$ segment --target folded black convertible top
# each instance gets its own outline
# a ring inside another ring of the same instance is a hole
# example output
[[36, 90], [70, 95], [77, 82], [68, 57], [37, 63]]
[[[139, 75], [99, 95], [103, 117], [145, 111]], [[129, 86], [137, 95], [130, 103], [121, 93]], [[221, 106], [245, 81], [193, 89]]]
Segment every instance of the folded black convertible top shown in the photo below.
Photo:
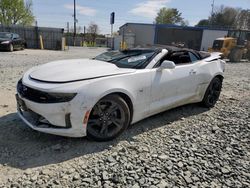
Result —
[[210, 57], [212, 55], [209, 53], [204, 51], [200, 51], [198, 52], [202, 60], [203, 59]]
[[192, 49], [186, 48], [181, 48], [173, 46], [163, 45], [158, 46], [162, 49], [167, 49], [170, 53], [179, 52], [189, 51], [193, 53], [199, 57], [200, 59], [204, 59], [210, 57], [211, 55], [210, 53], [203, 51], [197, 51]]
[[158, 51], [164, 49], [168, 50], [170, 53], [181, 52], [189, 51], [193, 53], [198, 57], [201, 59], [204, 59], [210, 57], [211, 55], [210, 53], [203, 51], [197, 51], [192, 49], [186, 48], [182, 48], [174, 46], [164, 45], [154, 45], [154, 46], [147, 48], [135, 48], [124, 50], [122, 51], [125, 52], [136, 52], [138, 51], [143, 52], [154, 51]]

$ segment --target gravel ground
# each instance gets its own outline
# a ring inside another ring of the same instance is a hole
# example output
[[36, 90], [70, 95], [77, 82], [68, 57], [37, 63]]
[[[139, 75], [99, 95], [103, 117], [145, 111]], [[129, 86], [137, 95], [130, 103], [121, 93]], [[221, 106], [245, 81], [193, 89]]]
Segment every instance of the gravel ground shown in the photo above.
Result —
[[0, 52], [0, 174], [0, 187], [108, 187], [160, 187], [198, 187], [250, 187], [250, 99], [250, 63], [238, 63], [234, 64], [228, 63], [221, 98], [215, 107], [211, 109], [203, 108], [196, 104], [188, 105], [165, 112], [142, 121], [132, 126], [117, 139], [109, 142], [101, 143], [90, 141], [85, 138], [79, 139], [65, 138], [36, 132], [27, 127], [16, 115], [14, 93], [15, 95], [15, 84], [24, 71], [35, 65], [58, 59], [63, 59], [87, 57], [92, 57], [105, 49], [88, 49], [76, 48], [65, 52], [30, 50], [8, 53]]

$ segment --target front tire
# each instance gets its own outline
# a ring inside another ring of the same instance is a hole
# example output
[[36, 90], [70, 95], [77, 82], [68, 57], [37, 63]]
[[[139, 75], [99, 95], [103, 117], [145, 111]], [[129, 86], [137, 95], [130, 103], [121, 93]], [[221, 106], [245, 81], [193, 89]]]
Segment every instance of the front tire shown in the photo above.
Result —
[[14, 47], [13, 44], [10, 44], [9, 47], [9, 52], [13, 52], [14, 51]]
[[210, 83], [207, 89], [203, 99], [202, 103], [204, 106], [209, 108], [214, 107], [214, 106], [218, 100], [221, 92], [222, 86], [222, 80], [220, 78], [216, 77], [210, 82]]
[[128, 106], [126, 102], [118, 95], [108, 95], [99, 101], [93, 108], [90, 114], [87, 126], [87, 136], [92, 139], [96, 141], [108, 141], [113, 139], [119, 135], [128, 127], [130, 120], [130, 111]]

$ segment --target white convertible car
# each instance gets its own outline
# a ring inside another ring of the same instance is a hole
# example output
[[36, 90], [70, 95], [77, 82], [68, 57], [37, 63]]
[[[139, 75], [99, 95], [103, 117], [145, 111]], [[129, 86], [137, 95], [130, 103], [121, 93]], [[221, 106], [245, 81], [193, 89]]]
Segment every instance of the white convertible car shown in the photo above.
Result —
[[52, 134], [71, 137], [80, 137], [87, 136], [98, 141], [104, 141], [112, 139], [116, 137], [126, 129], [128, 125], [160, 112], [182, 105], [190, 103], [196, 103], [200, 102], [207, 107], [213, 107], [218, 99], [221, 91], [223, 79], [223, 73], [225, 69], [225, 62], [221, 60], [220, 53], [211, 53], [199, 52], [192, 50], [165, 46], [164, 48], [134, 49], [122, 51], [114, 51], [106, 52], [93, 59], [81, 59], [57, 61], [42, 65], [31, 69], [25, 73], [17, 85], [17, 95], [16, 93], [18, 113], [22, 120], [30, 127], [35, 130]]

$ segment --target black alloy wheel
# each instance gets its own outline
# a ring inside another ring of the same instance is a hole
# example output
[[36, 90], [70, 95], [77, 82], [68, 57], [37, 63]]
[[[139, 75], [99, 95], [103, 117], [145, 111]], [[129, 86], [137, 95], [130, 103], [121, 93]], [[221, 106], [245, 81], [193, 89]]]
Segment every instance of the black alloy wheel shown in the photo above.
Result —
[[222, 86], [222, 82], [220, 78], [216, 77], [211, 81], [211, 82], [209, 86], [208, 87], [203, 100], [202, 103], [205, 105], [203, 106], [209, 107], [209, 108], [214, 106], [218, 100], [221, 92]]
[[92, 139], [98, 141], [106, 141], [111, 140], [118, 136], [120, 134], [128, 127], [130, 120], [130, 112], [129, 108], [127, 104], [120, 96], [116, 95], [108, 95], [102, 99], [95, 105], [90, 114], [87, 126], [87, 136]]

